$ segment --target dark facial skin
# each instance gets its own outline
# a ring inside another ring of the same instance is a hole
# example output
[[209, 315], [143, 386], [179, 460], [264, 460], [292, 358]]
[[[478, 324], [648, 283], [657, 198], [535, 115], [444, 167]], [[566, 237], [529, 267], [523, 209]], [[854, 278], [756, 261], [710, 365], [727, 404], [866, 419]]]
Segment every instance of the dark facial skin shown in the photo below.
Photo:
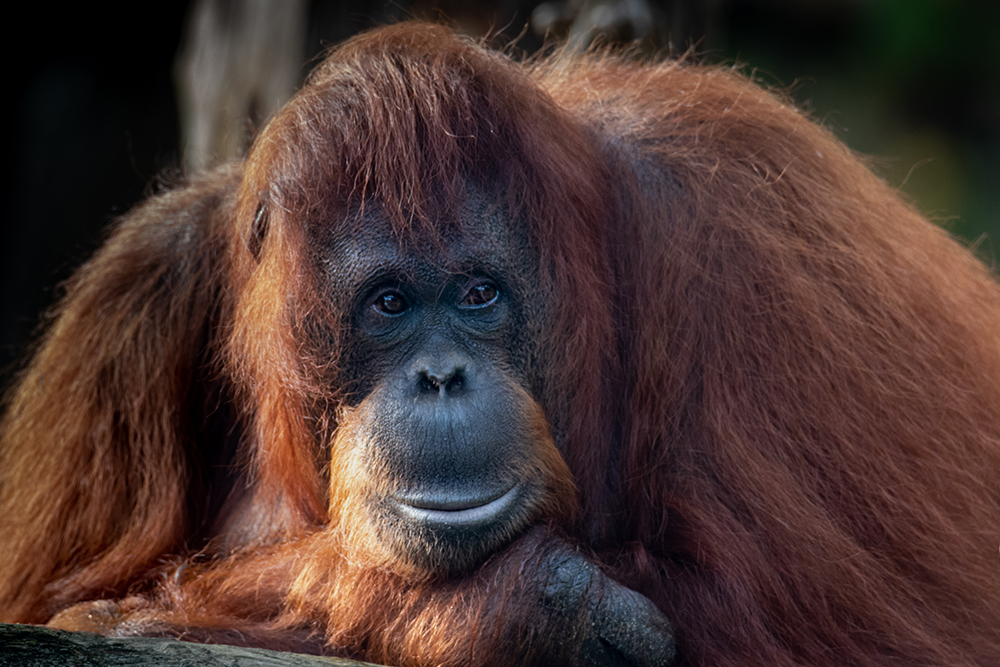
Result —
[[528, 398], [530, 348], [527, 341], [536, 316], [524, 306], [538, 264], [526, 241], [518, 237], [515, 227], [497, 210], [477, 197], [467, 205], [445, 237], [411, 245], [399, 242], [383, 214], [371, 208], [342, 238], [332, 239], [325, 267], [340, 312], [351, 313], [343, 343], [343, 375], [337, 383], [347, 388], [347, 402], [363, 425], [353, 442], [377, 483], [366, 507], [393, 550], [421, 566], [436, 570], [459, 570], [483, 559], [522, 529], [534, 516], [546, 482], [533, 461], [537, 445], [531, 426], [531, 404]]

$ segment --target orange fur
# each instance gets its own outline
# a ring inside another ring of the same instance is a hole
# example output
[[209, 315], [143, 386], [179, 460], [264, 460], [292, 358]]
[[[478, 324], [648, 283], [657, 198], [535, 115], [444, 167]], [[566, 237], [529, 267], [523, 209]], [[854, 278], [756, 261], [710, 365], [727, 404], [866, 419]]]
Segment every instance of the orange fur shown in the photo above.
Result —
[[[434, 26], [417, 24], [389, 27], [340, 45], [259, 136], [246, 160], [144, 204], [123, 219], [103, 249], [73, 278], [42, 342], [7, 400], [0, 465], [0, 619], [38, 623], [79, 601], [124, 597], [118, 629], [339, 652], [402, 665], [516, 663], [546, 643], [565, 642], [524, 583], [554, 534], [572, 538], [615, 579], [652, 599], [674, 624], [680, 665], [1000, 665], [1000, 344], [1000, 294], [995, 279], [974, 257], [904, 203], [837, 140], [784, 101], [727, 70], [674, 63], [643, 65], [608, 57], [560, 55], [523, 67]], [[494, 185], [540, 250], [538, 300], [547, 306], [536, 339], [541, 378], [533, 389], [540, 462], [555, 487], [537, 525], [466, 577], [439, 577], [391, 561], [355, 519], [352, 462], [338, 443], [352, 428], [337, 387], [323, 383], [337, 363], [343, 313], [329, 312], [310, 261], [309, 230], [350, 230], [357, 206], [378, 201], [401, 242], [443, 234], [468, 182]], [[241, 463], [241, 472], [218, 478], [219, 461]]]

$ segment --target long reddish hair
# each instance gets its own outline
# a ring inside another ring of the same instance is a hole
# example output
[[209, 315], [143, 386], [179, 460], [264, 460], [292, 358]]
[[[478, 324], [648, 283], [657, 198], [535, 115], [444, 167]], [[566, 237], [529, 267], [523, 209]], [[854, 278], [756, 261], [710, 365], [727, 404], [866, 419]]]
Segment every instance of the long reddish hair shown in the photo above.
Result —
[[[994, 278], [968, 251], [920, 216], [824, 129], [783, 100], [727, 69], [561, 54], [524, 66], [432, 25], [407, 24], [365, 34], [337, 48], [258, 137], [246, 161], [144, 205], [128, 216], [98, 255], [70, 283], [59, 313], [9, 401], [3, 428], [0, 588], [4, 619], [40, 622], [75, 601], [145, 590], [131, 623], [166, 617], [188, 628], [230, 627], [275, 646], [296, 631], [351, 655], [400, 664], [502, 664], [514, 647], [557, 640], [546, 617], [509, 620], [526, 595], [521, 574], [550, 534], [568, 535], [618, 581], [650, 597], [674, 624], [681, 665], [1000, 664], [1000, 344], [1000, 292]], [[540, 251], [534, 394], [539, 432], [551, 432], [551, 465], [565, 501], [536, 528], [465, 580], [414, 579], [372, 568], [329, 511], [350, 490], [350, 480], [328, 478], [338, 425], [339, 388], [322, 384], [338, 361], [340, 329], [315, 325], [342, 321], [322, 300], [309, 235], [358, 225], [356, 206], [378, 201], [400, 239], [443, 234], [469, 183], [490, 183]], [[222, 417], [237, 437], [247, 490], [220, 504], [198, 482], [192, 451]], [[209, 538], [216, 557], [155, 586], [162, 556], [184, 556]], [[217, 509], [204, 526], [190, 515], [199, 501]]]

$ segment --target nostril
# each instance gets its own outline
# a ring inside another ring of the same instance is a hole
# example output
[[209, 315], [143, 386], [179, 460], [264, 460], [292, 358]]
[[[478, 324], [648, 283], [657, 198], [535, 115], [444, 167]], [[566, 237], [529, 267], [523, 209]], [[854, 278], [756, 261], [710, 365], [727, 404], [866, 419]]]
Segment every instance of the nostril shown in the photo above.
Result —
[[423, 372], [419, 380], [419, 385], [421, 390], [426, 393], [437, 392], [440, 390], [441, 383], [435, 378]]
[[443, 395], [447, 393], [460, 391], [465, 387], [464, 366], [456, 366], [444, 371], [426, 368], [418, 370], [418, 386], [421, 393], [439, 393]]

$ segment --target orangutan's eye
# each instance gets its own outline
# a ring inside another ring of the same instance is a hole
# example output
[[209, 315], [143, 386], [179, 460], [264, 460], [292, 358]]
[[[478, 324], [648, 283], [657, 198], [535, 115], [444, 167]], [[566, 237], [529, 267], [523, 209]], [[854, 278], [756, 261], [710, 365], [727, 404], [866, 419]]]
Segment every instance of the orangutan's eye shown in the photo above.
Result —
[[465, 295], [460, 304], [460, 308], [483, 308], [491, 305], [496, 302], [499, 295], [499, 291], [496, 285], [490, 281], [483, 281], [473, 286]]
[[395, 291], [387, 291], [376, 297], [372, 305], [373, 309], [380, 314], [388, 316], [396, 316], [401, 314], [406, 311], [409, 306], [406, 301], [400, 293]]

